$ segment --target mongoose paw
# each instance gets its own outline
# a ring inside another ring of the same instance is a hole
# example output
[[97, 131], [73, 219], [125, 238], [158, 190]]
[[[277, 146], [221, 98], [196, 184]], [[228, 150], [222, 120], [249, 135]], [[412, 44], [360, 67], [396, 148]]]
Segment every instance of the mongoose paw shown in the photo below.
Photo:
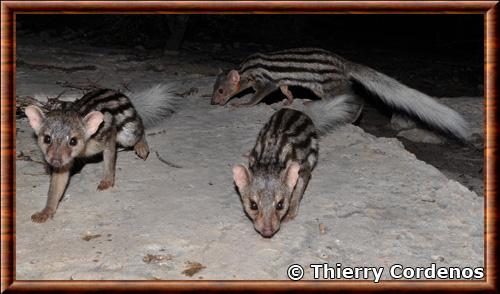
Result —
[[101, 180], [97, 188], [98, 191], [102, 191], [107, 189], [113, 186], [114, 186], [114, 182], [109, 180]]
[[238, 108], [242, 106], [242, 104], [237, 102], [233, 102], [229, 104], [230, 106], [234, 108]]
[[249, 107], [251, 107], [257, 104], [257, 102], [251, 100], [249, 101], [240, 101], [241, 99], [238, 100], [238, 101], [230, 103], [229, 105], [234, 108]]
[[295, 218], [297, 214], [298, 213], [294, 213], [291, 212], [287, 213], [287, 215], [285, 215], [285, 216], [281, 221], [282, 223], [290, 221], [294, 219], [295, 219]]
[[141, 159], [146, 160], [149, 154], [149, 147], [145, 144], [142, 142], [137, 142], [139, 143], [135, 144], [134, 149], [135, 152]]
[[45, 211], [40, 211], [42, 212], [38, 212], [34, 213], [31, 217], [31, 220], [36, 223], [43, 223], [47, 221], [48, 219], [53, 217], [54, 213], [49, 212]]

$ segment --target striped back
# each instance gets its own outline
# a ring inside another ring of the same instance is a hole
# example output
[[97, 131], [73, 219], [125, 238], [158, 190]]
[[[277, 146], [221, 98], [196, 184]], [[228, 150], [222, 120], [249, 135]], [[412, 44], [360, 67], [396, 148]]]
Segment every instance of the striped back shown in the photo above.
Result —
[[281, 109], [273, 115], [260, 131], [255, 145], [249, 156], [249, 167], [254, 175], [280, 175], [286, 168], [289, 163], [293, 161], [308, 169], [312, 170], [316, 164], [318, 155], [318, 138], [315, 127], [311, 119], [302, 112], [290, 109]]
[[308, 84], [324, 84], [335, 83], [345, 78], [345, 67], [346, 61], [342, 58], [326, 50], [315, 48], [298, 48], [263, 54], [263, 53], [253, 54], [242, 62], [237, 70], [243, 76], [247, 76], [252, 79], [279, 82], [290, 85], [306, 86]]
[[94, 136], [98, 138], [106, 135], [106, 131], [115, 126], [117, 133], [119, 133], [125, 129], [129, 132], [133, 132], [139, 135], [142, 134], [143, 130], [142, 121], [129, 98], [125, 95], [116, 91], [108, 89], [98, 89], [88, 93], [81, 98], [75, 101], [72, 106], [73, 110], [79, 113], [83, 117], [91, 111], [101, 111], [105, 116], [104, 121], [99, 130]]

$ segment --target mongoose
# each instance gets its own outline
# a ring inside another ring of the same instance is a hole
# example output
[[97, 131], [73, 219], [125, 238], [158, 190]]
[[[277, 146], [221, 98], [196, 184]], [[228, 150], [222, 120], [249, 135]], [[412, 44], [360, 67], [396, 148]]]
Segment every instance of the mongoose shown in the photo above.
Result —
[[51, 168], [51, 179], [46, 206], [42, 211], [34, 213], [31, 218], [33, 222], [42, 223], [55, 214], [59, 202], [63, 195], [70, 177], [70, 170], [75, 158], [92, 156], [99, 153], [103, 153], [104, 171], [102, 179], [98, 185], [96, 190], [104, 190], [114, 186], [115, 178], [116, 149], [118, 145], [125, 147], [132, 147], [139, 157], [145, 161], [150, 151], [145, 136], [145, 126], [151, 126], [156, 122], [172, 112], [172, 108], [177, 97], [169, 93], [171, 89], [166, 85], [157, 85], [150, 89], [129, 97], [122, 93], [108, 89], [98, 89], [88, 93], [76, 101], [63, 103], [60, 108], [45, 114], [36, 106], [28, 106], [25, 111], [31, 125], [37, 136], [37, 141], [46, 161]]
[[[357, 85], [378, 97], [386, 105], [445, 133], [450, 133], [459, 139], [466, 140], [470, 135], [467, 123], [460, 114], [427, 95], [404, 85], [396, 80], [369, 67], [351, 62], [329, 51], [316, 48], [297, 48], [263, 54], [261, 53], [254, 54], [245, 59], [237, 68], [225, 73], [220, 73], [215, 82], [212, 96], [211, 104], [225, 105], [229, 99], [245, 89], [252, 87], [255, 91], [254, 96], [247, 103], [236, 103], [235, 106], [252, 106], [256, 104], [272, 92], [279, 88], [288, 99], [286, 104], [290, 104], [294, 97], [288, 86], [299, 86], [310, 90], [321, 99], [329, 100], [341, 94], [355, 94]], [[364, 102], [358, 95], [352, 95], [353, 102], [358, 103], [362, 106]]]
[[233, 166], [233, 177], [241, 198], [246, 213], [253, 222], [255, 230], [259, 232], [263, 237], [271, 237], [279, 230], [281, 222], [292, 220], [298, 213], [299, 205], [310, 178], [312, 171], [316, 165], [318, 158], [318, 136], [343, 123], [349, 123], [359, 109], [356, 104], [351, 103], [352, 97], [348, 95], [342, 95], [330, 101], [321, 101], [310, 106], [304, 112], [287, 108], [282, 109], [274, 113], [260, 131], [255, 144], [249, 155], [248, 167], [240, 164]]

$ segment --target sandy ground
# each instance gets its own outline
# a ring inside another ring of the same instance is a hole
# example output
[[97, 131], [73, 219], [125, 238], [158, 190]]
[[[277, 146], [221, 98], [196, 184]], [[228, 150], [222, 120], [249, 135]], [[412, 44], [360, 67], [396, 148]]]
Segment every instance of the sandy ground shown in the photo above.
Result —
[[[146, 162], [138, 159], [133, 152], [118, 152], [116, 186], [108, 191], [96, 192], [103, 162], [89, 163], [73, 177], [54, 219], [42, 224], [31, 223], [30, 215], [44, 206], [50, 179], [40, 163], [18, 159], [16, 169], [16, 279], [285, 279], [288, 266], [297, 262], [307, 268], [305, 278], [312, 278], [309, 263], [340, 263], [345, 266], [390, 266], [397, 263], [407, 266], [483, 266], [483, 198], [408, 152], [398, 139], [375, 137], [350, 124], [324, 137], [320, 143], [320, 159], [304, 197], [298, 218], [287, 224], [271, 239], [265, 239], [256, 233], [245, 214], [232, 182], [231, 165], [246, 162], [243, 156], [252, 146], [260, 128], [280, 104], [260, 104], [253, 108], [234, 109], [209, 105], [209, 97], [216, 70], [211, 62], [184, 54], [176, 55], [131, 55], [122, 51], [75, 47], [37, 46], [20, 42], [18, 46], [17, 96], [54, 97], [66, 90], [62, 97], [69, 100], [81, 96], [81, 92], [61, 87], [57, 82], [85, 83], [91, 80], [107, 87], [139, 89], [155, 83], [182, 79], [178, 87], [187, 90], [194, 88], [176, 114], [147, 133], [152, 153]], [[27, 120], [21, 117], [17, 122], [17, 150], [37, 161], [42, 160]], [[175, 165], [166, 165], [159, 157]]]

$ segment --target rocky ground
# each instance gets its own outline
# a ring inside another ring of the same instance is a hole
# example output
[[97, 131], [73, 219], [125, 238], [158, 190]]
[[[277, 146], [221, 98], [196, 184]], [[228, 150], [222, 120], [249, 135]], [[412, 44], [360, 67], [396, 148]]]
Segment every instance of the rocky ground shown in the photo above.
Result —
[[[441, 144], [423, 144], [395, 138], [397, 132], [386, 127], [389, 121], [368, 108], [359, 126], [345, 126], [323, 138], [320, 143], [320, 160], [304, 197], [298, 217], [284, 226], [272, 239], [265, 239], [256, 233], [245, 214], [232, 182], [231, 165], [245, 162], [243, 155], [252, 147], [258, 131], [280, 103], [262, 103], [254, 107], [237, 109], [209, 105], [209, 98], [218, 65], [224, 67], [230, 63], [189, 51], [167, 52], [94, 48], [79, 44], [53, 45], [57, 42], [18, 38], [16, 92], [17, 97], [30, 96], [41, 100], [57, 96], [71, 101], [84, 92], [74, 86], [92, 84], [115, 88], [137, 90], [159, 82], [175, 82], [185, 101], [176, 114], [148, 132], [147, 138], [152, 152], [146, 162], [138, 159], [133, 152], [118, 152], [116, 187], [103, 192], [96, 192], [103, 162], [90, 163], [74, 175], [54, 219], [42, 224], [31, 223], [30, 215], [44, 206], [50, 177], [45, 173], [41, 156], [26, 118], [19, 116], [17, 120], [16, 213], [16, 279], [161, 279], [285, 279], [288, 266], [296, 262], [307, 268], [312, 263], [340, 263], [345, 266], [390, 266], [397, 263], [408, 266], [483, 266], [484, 262], [482, 176], [482, 150], [447, 140]], [[467, 114], [469, 107], [461, 108], [462, 103], [454, 103], [455, 107], [471, 119], [477, 136], [482, 136], [482, 109], [479, 105], [472, 114]], [[463, 98], [464, 104], [481, 98]], [[304, 278], [312, 278], [309, 268]]]

